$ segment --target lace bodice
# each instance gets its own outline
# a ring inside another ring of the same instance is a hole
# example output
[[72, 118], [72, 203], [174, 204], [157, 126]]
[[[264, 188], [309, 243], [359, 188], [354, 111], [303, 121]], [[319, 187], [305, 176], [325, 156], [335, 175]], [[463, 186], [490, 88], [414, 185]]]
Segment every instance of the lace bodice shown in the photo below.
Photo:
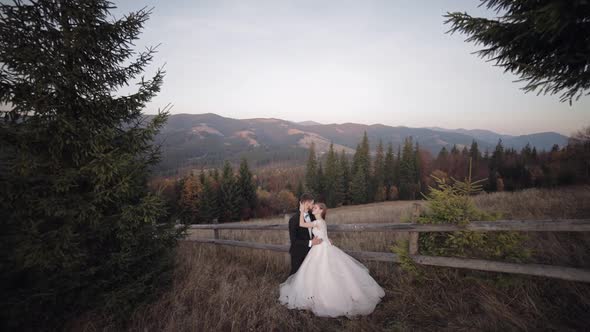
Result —
[[327, 242], [329, 242], [328, 236], [327, 233], [327, 227], [324, 219], [318, 219], [317, 220], [313, 222], [314, 226], [312, 229], [312, 231], [315, 237], [321, 238], [323, 240]]

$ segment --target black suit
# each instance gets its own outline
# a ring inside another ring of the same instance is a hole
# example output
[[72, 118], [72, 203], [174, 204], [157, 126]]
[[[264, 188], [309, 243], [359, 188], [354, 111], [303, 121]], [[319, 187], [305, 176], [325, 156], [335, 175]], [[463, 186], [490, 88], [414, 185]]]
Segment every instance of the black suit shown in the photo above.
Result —
[[[300, 218], [300, 212], [296, 212], [289, 220], [289, 225], [290, 247], [289, 252], [291, 256], [291, 268], [290, 275], [295, 274], [301, 265], [310, 249], [309, 242], [313, 236], [310, 238], [309, 232], [308, 228], [301, 227], [299, 226]], [[315, 216], [309, 213], [310, 218], [313, 222], [315, 220]]]

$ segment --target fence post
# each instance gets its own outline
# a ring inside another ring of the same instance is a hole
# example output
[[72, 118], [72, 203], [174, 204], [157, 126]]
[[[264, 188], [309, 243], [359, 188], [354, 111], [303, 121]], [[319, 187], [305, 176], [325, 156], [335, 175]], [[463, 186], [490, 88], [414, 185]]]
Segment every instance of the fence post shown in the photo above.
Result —
[[[214, 230], [214, 239], [217, 240], [219, 239], [219, 231], [216, 227]], [[213, 224], [218, 224], [218, 218], [214, 218], [213, 220]]]
[[[419, 232], [409, 232], [409, 247], [408, 249], [409, 255], [414, 255], [418, 254], [418, 248]], [[418, 217], [420, 216], [420, 205], [417, 203], [413, 203], [414, 209], [412, 215], [412, 222], [416, 222]]]
[[[288, 267], [291, 261], [291, 256], [289, 255], [283, 255], [284, 257], [286, 267], [287, 265]], [[288, 226], [290, 218], [289, 214], [284, 214], [284, 221]], [[290, 241], [289, 233], [287, 232], [286, 236], [286, 240]]]

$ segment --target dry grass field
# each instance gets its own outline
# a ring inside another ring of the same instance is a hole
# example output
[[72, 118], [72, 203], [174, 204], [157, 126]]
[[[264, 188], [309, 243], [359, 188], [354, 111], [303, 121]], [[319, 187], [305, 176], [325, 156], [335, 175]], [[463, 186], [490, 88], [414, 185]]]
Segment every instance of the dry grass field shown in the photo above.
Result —
[[[306, 311], [287, 310], [277, 302], [279, 284], [286, 279], [289, 269], [288, 254], [253, 249], [226, 247], [185, 242], [178, 247], [174, 284], [156, 302], [137, 310], [131, 319], [127, 330], [134, 331], [438, 331], [444, 330], [455, 331], [540, 330], [567, 331], [585, 330], [590, 323], [590, 285], [551, 279], [441, 268], [422, 268], [423, 278], [415, 279], [391, 263], [365, 262], [374, 277], [386, 290], [386, 296], [371, 315], [350, 320], [346, 318], [333, 319], [319, 318]], [[501, 212], [506, 219], [590, 218], [590, 187], [575, 187], [554, 190], [533, 189], [515, 193], [482, 194], [475, 198], [476, 204], [484, 210]], [[590, 268], [590, 233], [529, 233], [525, 244], [533, 251], [532, 259], [536, 262]], [[327, 223], [361, 223], [402, 222], [411, 214], [414, 202], [387, 202], [360, 206], [344, 207], [328, 211]], [[335, 245], [346, 249], [376, 251], [388, 251], [404, 234], [385, 233], [329, 233]], [[288, 236], [286, 231], [224, 231], [220, 232], [222, 238], [277, 244], [288, 244]], [[71, 330], [84, 331], [114, 330], [109, 324], [109, 315], [94, 313], [69, 324]], [[212, 231], [192, 231], [190, 237], [213, 237]], [[254, 223], [287, 222], [282, 218], [248, 221]]]

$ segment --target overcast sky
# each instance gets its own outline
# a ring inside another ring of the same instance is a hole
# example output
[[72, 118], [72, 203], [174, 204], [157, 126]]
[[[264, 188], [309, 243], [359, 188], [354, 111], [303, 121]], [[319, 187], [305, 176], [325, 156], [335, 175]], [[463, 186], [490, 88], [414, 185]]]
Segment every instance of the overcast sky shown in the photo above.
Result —
[[[153, 65], [160, 66], [165, 63], [166, 75], [162, 91], [146, 110], [151, 113], [169, 103], [174, 105], [172, 113], [214, 113], [233, 118], [273, 117], [293, 121], [313, 120], [322, 123], [354, 122], [368, 124], [380, 123], [393, 126], [486, 129], [508, 134], [522, 134], [545, 131], [554, 131], [567, 135], [584, 126], [590, 125], [590, 97], [584, 97], [572, 105], [559, 102], [558, 96], [538, 96], [534, 93], [524, 94], [520, 89], [524, 83], [514, 83], [515, 77], [471, 54], [476, 46], [464, 42], [465, 36], [445, 34], [449, 27], [444, 25], [442, 16], [448, 11], [465, 11], [474, 15], [494, 15], [483, 8], [478, 8], [478, 0], [413, 1], [327, 0], [297, 1], [270, 0], [266, 1], [241, 0], [237, 1], [126, 0], [114, 2], [119, 8], [113, 12], [115, 16], [146, 6], [155, 8], [137, 47], [161, 44]], [[146, 74], [153, 73], [153, 67]]]

